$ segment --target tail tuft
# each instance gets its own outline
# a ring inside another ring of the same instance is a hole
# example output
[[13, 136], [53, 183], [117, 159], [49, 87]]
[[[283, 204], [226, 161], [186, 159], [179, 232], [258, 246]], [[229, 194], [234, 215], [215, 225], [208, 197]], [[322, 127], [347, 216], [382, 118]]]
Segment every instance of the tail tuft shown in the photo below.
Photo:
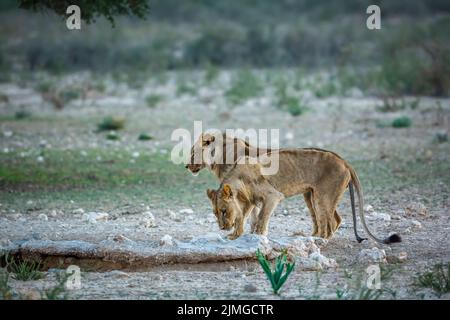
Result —
[[402, 240], [400, 236], [396, 234], [394, 234], [390, 235], [388, 238], [387, 237], [384, 241], [385, 244], [396, 243], [401, 242]]

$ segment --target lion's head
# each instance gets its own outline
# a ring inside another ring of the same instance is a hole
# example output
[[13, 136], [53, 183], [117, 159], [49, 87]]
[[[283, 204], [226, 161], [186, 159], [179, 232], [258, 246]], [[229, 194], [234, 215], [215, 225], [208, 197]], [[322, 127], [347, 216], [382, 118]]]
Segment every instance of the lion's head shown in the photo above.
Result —
[[199, 171], [206, 167], [207, 163], [204, 158], [204, 153], [205, 149], [212, 144], [215, 140], [215, 136], [207, 133], [203, 133], [191, 148], [190, 157], [189, 163], [184, 166], [194, 175], [198, 175]]
[[228, 184], [225, 184], [217, 190], [208, 189], [207, 194], [212, 203], [214, 213], [217, 219], [219, 226], [220, 230], [229, 230], [235, 225], [235, 221], [237, 216], [242, 215], [242, 210], [241, 205], [239, 201], [236, 196], [237, 192], [232, 190], [232, 186]]

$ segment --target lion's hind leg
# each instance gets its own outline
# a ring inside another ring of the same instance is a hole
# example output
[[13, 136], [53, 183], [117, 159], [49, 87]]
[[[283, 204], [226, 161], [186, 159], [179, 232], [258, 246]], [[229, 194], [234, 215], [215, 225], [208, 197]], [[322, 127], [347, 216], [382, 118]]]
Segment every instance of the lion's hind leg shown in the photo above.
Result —
[[308, 208], [312, 219], [313, 225], [313, 229], [312, 236], [318, 236], [318, 227], [316, 214], [313, 203], [313, 198], [312, 191], [309, 191], [303, 194], [305, 202]]
[[333, 186], [333, 184], [326, 184], [322, 187], [319, 186], [313, 193], [313, 202], [316, 214], [317, 214], [318, 230], [319, 236], [327, 239], [331, 237], [339, 227], [342, 221], [342, 219], [336, 209], [339, 202], [346, 189], [346, 179], [344, 179], [338, 184]]

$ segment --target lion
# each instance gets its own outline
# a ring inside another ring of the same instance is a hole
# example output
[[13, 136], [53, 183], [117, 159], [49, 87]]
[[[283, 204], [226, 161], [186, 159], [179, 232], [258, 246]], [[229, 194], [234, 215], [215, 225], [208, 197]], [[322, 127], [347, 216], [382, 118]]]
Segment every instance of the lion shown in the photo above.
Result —
[[[217, 191], [208, 190], [207, 194], [211, 201], [221, 229], [236, 228], [230, 238], [235, 238], [242, 234], [245, 221], [248, 216], [252, 215], [252, 224], [251, 231], [260, 234], [267, 234], [269, 219], [274, 209], [284, 198], [302, 194], [309, 210], [313, 223], [313, 235], [329, 239], [340, 226], [341, 218], [336, 209], [339, 202], [348, 186], [350, 195], [355, 237], [360, 242], [367, 239], [359, 236], [357, 231], [354, 192], [355, 187], [358, 197], [359, 215], [366, 233], [374, 240], [383, 244], [388, 244], [401, 241], [400, 235], [394, 234], [384, 239], [379, 239], [372, 234], [366, 224], [364, 215], [362, 187], [355, 171], [347, 162], [334, 152], [315, 148], [293, 149], [281, 149], [275, 150], [254, 148], [241, 139], [223, 135], [223, 146], [219, 145], [219, 150], [223, 150], [224, 156], [229, 158], [229, 163], [218, 163], [213, 161], [218, 157], [205, 159], [205, 149], [211, 150], [215, 141], [215, 137], [208, 134], [203, 134], [191, 150], [191, 163], [186, 166], [191, 172], [198, 172], [205, 167], [209, 167], [222, 183]], [[251, 159], [250, 154], [260, 157], [276, 154], [279, 160], [279, 168], [277, 173], [272, 175], [263, 175], [262, 170], [267, 164], [249, 164]], [[195, 153], [201, 151], [202, 161], [198, 164], [194, 164]], [[230, 148], [226, 147], [227, 143], [234, 146], [235, 154], [231, 161]], [[236, 160], [246, 158], [243, 164]]]

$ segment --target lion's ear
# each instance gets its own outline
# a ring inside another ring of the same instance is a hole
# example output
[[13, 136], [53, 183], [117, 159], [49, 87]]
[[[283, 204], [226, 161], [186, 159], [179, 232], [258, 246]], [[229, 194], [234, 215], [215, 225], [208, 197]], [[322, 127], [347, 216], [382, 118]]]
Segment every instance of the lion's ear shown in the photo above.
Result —
[[231, 187], [229, 184], [224, 184], [223, 187], [223, 198], [226, 199], [230, 199], [233, 195]]
[[207, 191], [207, 195], [210, 200], [213, 200], [214, 199], [216, 195], [216, 191], [211, 189], [208, 189]]
[[208, 146], [209, 145], [213, 142], [215, 141], [215, 136], [210, 134], [202, 134], [202, 138], [203, 144], [204, 145]]

